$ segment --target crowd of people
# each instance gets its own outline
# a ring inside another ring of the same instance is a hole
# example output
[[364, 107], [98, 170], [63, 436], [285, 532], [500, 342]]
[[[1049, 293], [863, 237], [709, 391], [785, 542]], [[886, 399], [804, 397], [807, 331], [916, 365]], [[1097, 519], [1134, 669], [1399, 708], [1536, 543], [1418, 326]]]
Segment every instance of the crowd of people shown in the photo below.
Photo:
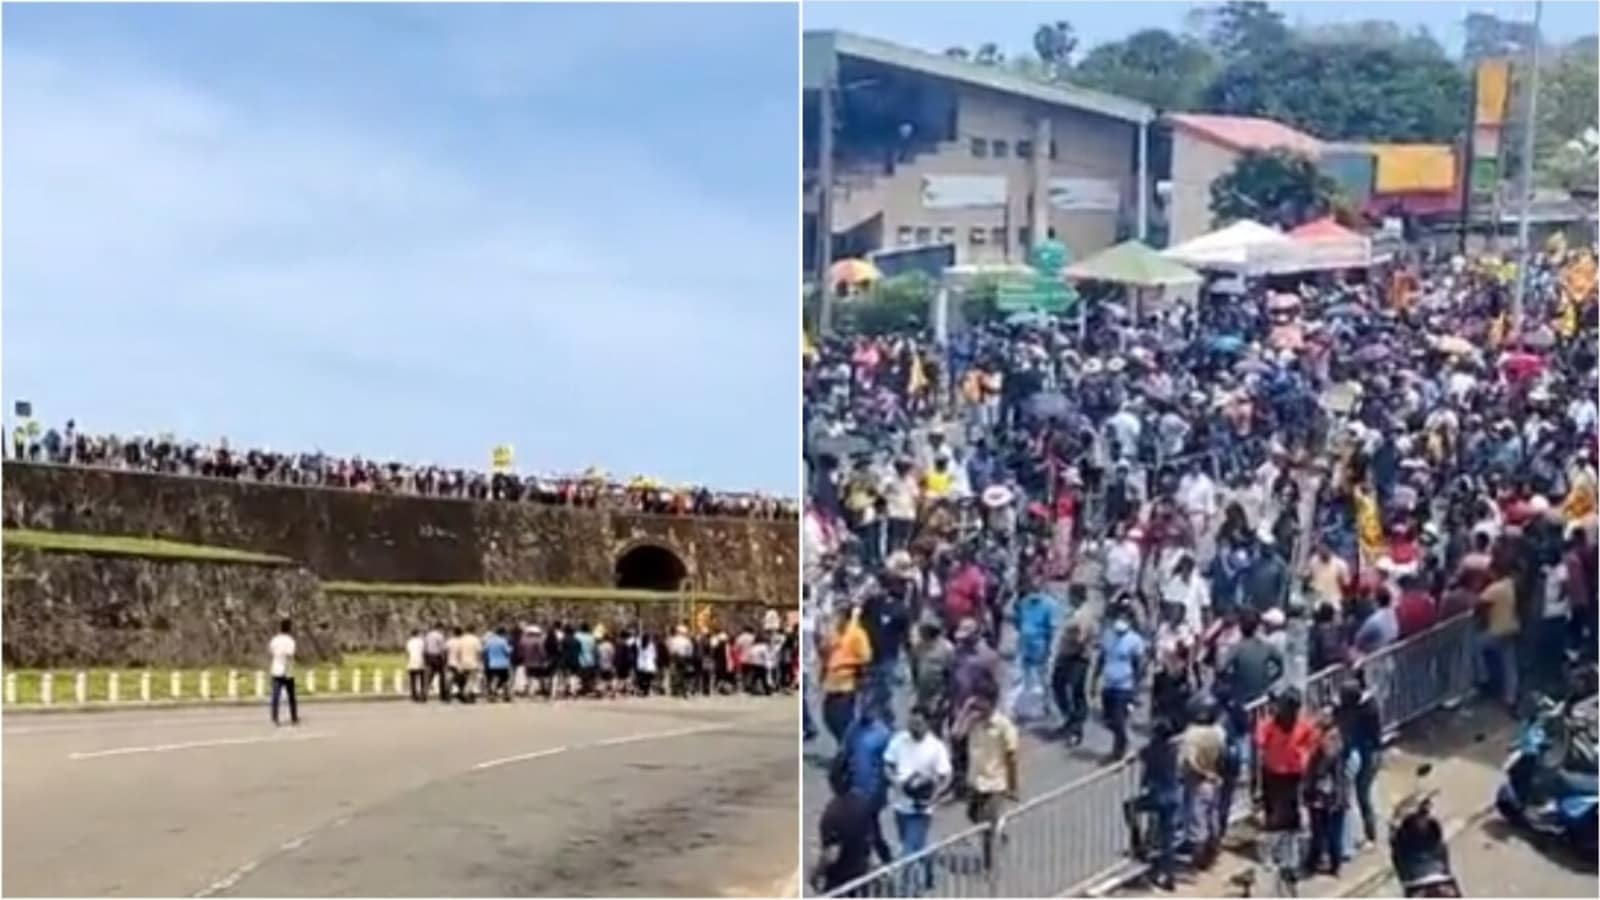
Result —
[[[1477, 677], [1486, 694], [1514, 709], [1529, 690], [1561, 690], [1565, 655], [1595, 651], [1597, 346], [1594, 251], [1556, 245], [1534, 255], [1526, 273], [1499, 259], [1418, 248], [1367, 272], [1249, 280], [1245, 289], [1133, 311], [1113, 302], [1088, 303], [1087, 323], [1033, 314], [973, 324], [943, 344], [913, 325], [892, 334], [831, 336], [805, 347], [806, 507], [802, 522], [807, 647], [821, 676], [804, 716], [808, 740], [825, 728], [839, 748], [829, 778], [837, 793], [823, 817], [818, 887], [835, 888], [923, 845], [938, 796], [965, 797], [970, 820], [991, 823], [1018, 790], [1018, 721], [1055, 721], [1061, 743], [1079, 743], [1094, 712], [1112, 737], [1108, 764], [1131, 752], [1128, 724], [1137, 709], [1150, 723], [1140, 759], [1156, 884], [1170, 887], [1180, 848], [1207, 864], [1245, 778], [1272, 829], [1311, 835], [1300, 863], [1336, 870], [1360, 842], [1376, 838], [1370, 790], [1381, 760], [1383, 669], [1355, 664], [1440, 623], [1471, 616]], [[1304, 692], [1309, 675], [1340, 664], [1352, 675], [1334, 691]], [[892, 803], [901, 846], [892, 853], [877, 818]], [[1527, 289], [1519, 318], [1512, 300], [1520, 276]], [[1264, 702], [1271, 713], [1253, 721], [1245, 709]]]
[[212, 445], [170, 437], [92, 435], [82, 433], [71, 419], [61, 428], [13, 427], [9, 449], [12, 459], [66, 465], [78, 465], [165, 474], [205, 477], [296, 486], [339, 488], [373, 492], [623, 510], [656, 514], [777, 519], [795, 519], [799, 511], [793, 500], [756, 493], [719, 492], [708, 488], [671, 486], [643, 477], [617, 483], [596, 470], [578, 475], [528, 475], [330, 455], [320, 452], [287, 453], [263, 449], [235, 449], [225, 440]]
[[[800, 680], [799, 624], [786, 626], [776, 610], [767, 610], [759, 627], [747, 625], [732, 631], [709, 625], [693, 629], [682, 623], [665, 636], [628, 625], [608, 626], [604, 623], [523, 621], [520, 625], [502, 624], [482, 629], [439, 622], [413, 631], [404, 646], [410, 700], [425, 704], [435, 695], [441, 703], [512, 702], [515, 698], [556, 700], [668, 695], [681, 698], [737, 694], [768, 696], [791, 693]], [[292, 720], [298, 721], [293, 676], [294, 646], [290, 622], [285, 621], [269, 646], [273, 679], [272, 718], [279, 721], [279, 696], [286, 693]]]

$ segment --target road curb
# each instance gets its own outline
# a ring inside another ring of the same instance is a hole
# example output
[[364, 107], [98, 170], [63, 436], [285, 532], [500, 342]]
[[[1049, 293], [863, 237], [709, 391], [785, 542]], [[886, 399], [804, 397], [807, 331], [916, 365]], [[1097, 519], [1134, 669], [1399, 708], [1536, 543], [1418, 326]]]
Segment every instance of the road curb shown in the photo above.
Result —
[[[93, 701], [82, 704], [53, 704], [49, 706], [33, 704], [0, 707], [5, 717], [29, 717], [84, 713], [111, 713], [127, 711], [195, 709], [266, 706], [269, 699], [252, 697], [235, 699], [219, 698], [208, 700], [155, 700], [148, 702], [125, 702]], [[408, 696], [390, 694], [342, 695], [303, 695], [296, 698], [301, 705], [358, 702], [383, 702], [409, 700]]]

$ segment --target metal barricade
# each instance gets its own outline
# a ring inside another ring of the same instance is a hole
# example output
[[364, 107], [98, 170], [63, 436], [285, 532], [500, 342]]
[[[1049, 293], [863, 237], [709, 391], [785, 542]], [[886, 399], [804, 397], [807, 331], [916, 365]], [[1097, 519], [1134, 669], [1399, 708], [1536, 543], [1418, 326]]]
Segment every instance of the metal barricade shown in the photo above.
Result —
[[1378, 703], [1385, 729], [1393, 730], [1447, 703], [1459, 701], [1473, 690], [1473, 615], [1466, 612], [1403, 641], [1382, 649], [1362, 660], [1358, 665]]
[[985, 848], [992, 832], [988, 825], [970, 827], [933, 843], [916, 854], [899, 859], [829, 892], [828, 897], [886, 898], [891, 897], [966, 898], [997, 896], [998, 859], [986, 865]]
[[[1125, 809], [1139, 794], [1140, 772], [1136, 759], [1130, 759], [1034, 797], [1002, 817], [992, 834], [987, 826], [971, 827], [945, 838], [913, 856], [898, 860], [828, 894], [833, 897], [928, 897], [939, 898], [1073, 895], [1116, 873], [1131, 860]], [[1473, 623], [1471, 613], [1458, 616], [1361, 660], [1356, 667], [1366, 675], [1388, 732], [1472, 692]], [[1310, 674], [1303, 688], [1303, 710], [1308, 714], [1336, 704], [1350, 667], [1338, 664]], [[1249, 813], [1260, 764], [1254, 753], [1234, 797], [1230, 820], [1237, 821]], [[1264, 697], [1247, 706], [1253, 741], [1254, 728], [1271, 710]], [[986, 862], [986, 844], [994, 837], [992, 859]]]
[[1136, 762], [1130, 759], [1028, 800], [1005, 816], [1000, 823], [1000, 870], [998, 876], [999, 895], [1011, 897], [1037, 897], [1062, 895], [1094, 883], [1128, 861], [1129, 837], [1125, 822], [1125, 806], [1138, 794], [1140, 773]]

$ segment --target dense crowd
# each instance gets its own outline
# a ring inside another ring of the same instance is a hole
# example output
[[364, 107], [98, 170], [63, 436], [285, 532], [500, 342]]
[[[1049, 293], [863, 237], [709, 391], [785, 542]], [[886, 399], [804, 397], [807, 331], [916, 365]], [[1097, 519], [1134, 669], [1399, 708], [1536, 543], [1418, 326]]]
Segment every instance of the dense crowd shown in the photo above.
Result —
[[[894, 857], [877, 819], [892, 804], [903, 856], [921, 849], [940, 795], [964, 797], [972, 822], [993, 822], [1019, 791], [1018, 720], [1055, 720], [1063, 743], [1078, 743], [1093, 712], [1111, 734], [1111, 761], [1129, 753], [1128, 720], [1141, 709], [1152, 736], [1140, 751], [1157, 884], [1170, 887], [1180, 845], [1202, 865], [1213, 855], [1242, 777], [1263, 804], [1269, 829], [1312, 832], [1304, 865], [1337, 868], [1359, 842], [1377, 837], [1370, 790], [1380, 762], [1382, 666], [1314, 697], [1303, 693], [1309, 673], [1358, 662], [1456, 616], [1472, 615], [1482, 688], [1513, 708], [1530, 689], [1561, 690], [1567, 652], [1593, 657], [1596, 641], [1596, 308], [1594, 252], [1551, 247], [1532, 260], [1522, 320], [1511, 321], [1516, 268], [1497, 259], [1417, 251], [1365, 273], [1248, 280], [1245, 290], [1128, 311], [1121, 303], [1090, 303], [1087, 325], [1031, 314], [975, 325], [941, 345], [925, 332], [837, 336], [806, 347], [804, 386], [808, 487], [802, 527], [808, 648], [818, 662], [820, 697], [805, 708], [808, 739], [818, 713], [837, 745], [817, 886], [832, 889]], [[1263, 701], [1273, 712], [1252, 721], [1245, 708]]]
[[673, 487], [642, 477], [622, 484], [594, 472], [581, 475], [524, 475], [330, 455], [319, 452], [293, 453], [231, 447], [225, 440], [214, 445], [163, 437], [83, 434], [70, 419], [62, 429], [51, 428], [35, 434], [21, 428], [13, 429], [10, 453], [19, 460], [298, 486], [321, 487], [463, 499], [506, 501], [590, 508], [622, 509], [655, 514], [786, 519], [798, 517], [795, 502], [757, 493], [718, 492], [705, 487]]
[[[514, 698], [557, 700], [662, 695], [684, 698], [742, 693], [765, 696], [788, 693], [798, 687], [800, 672], [798, 623], [786, 624], [776, 610], [768, 610], [759, 626], [748, 625], [732, 631], [708, 623], [693, 629], [683, 623], [664, 635], [626, 625], [560, 621], [494, 625], [480, 632], [477, 628], [439, 622], [414, 630], [405, 643], [409, 698], [421, 704], [434, 695], [443, 703], [512, 702]], [[291, 719], [298, 721], [293, 679], [294, 646], [288, 621], [269, 645], [273, 677], [272, 718], [278, 722], [280, 693], [288, 696]]]

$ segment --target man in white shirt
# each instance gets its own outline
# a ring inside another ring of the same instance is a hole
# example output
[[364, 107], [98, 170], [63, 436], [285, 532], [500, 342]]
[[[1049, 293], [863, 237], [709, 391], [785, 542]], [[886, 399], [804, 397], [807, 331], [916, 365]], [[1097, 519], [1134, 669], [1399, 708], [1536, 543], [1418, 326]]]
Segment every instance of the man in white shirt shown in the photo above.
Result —
[[1136, 526], [1129, 529], [1122, 539], [1113, 544], [1107, 551], [1103, 574], [1106, 585], [1106, 595], [1111, 598], [1126, 591], [1130, 592], [1135, 589], [1141, 561], [1141, 543], [1143, 536], [1142, 530]]
[[1189, 471], [1181, 478], [1177, 492], [1177, 500], [1190, 521], [1192, 532], [1198, 541], [1208, 539], [1211, 533], [1211, 524], [1218, 512], [1218, 499], [1215, 483], [1197, 462], [1190, 464]]
[[281, 620], [279, 632], [269, 641], [270, 673], [272, 679], [271, 718], [274, 725], [280, 725], [279, 714], [280, 696], [286, 692], [291, 724], [299, 725], [293, 666], [297, 643], [291, 634], [292, 624], [289, 618]]
[[[886, 775], [893, 789], [893, 806], [902, 857], [912, 855], [925, 848], [931, 823], [933, 803], [951, 780], [953, 771], [948, 749], [941, 739], [930, 732], [925, 712], [919, 706], [910, 712], [906, 728], [891, 739], [884, 753]], [[925, 888], [931, 887], [931, 869], [921, 872]]]
[[419, 703], [425, 701], [427, 675], [425, 661], [423, 633], [418, 629], [413, 631], [405, 646], [410, 694], [412, 700]]

